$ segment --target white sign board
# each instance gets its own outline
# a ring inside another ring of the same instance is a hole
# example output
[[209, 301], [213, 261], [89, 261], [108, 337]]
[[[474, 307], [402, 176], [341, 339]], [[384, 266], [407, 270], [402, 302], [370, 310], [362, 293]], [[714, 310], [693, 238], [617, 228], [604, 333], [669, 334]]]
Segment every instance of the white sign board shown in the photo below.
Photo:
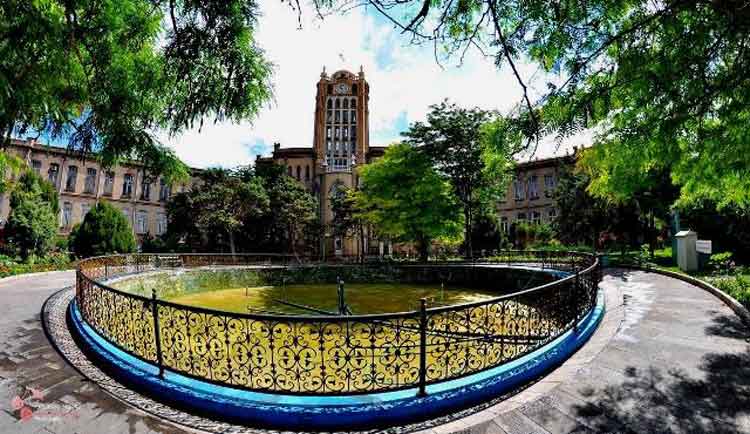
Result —
[[712, 252], [712, 241], [710, 240], [696, 240], [696, 251], [700, 253], [709, 254], [713, 253]]

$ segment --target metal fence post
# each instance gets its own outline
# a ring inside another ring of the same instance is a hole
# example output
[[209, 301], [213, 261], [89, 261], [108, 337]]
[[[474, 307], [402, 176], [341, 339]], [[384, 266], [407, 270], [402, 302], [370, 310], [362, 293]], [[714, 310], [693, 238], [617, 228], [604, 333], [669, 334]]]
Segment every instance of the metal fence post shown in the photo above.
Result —
[[427, 326], [426, 303], [426, 299], [421, 297], [420, 302], [420, 350], [419, 359], [420, 363], [419, 372], [419, 389], [418, 396], [426, 396], [426, 361], [427, 357], [426, 346], [426, 332]]
[[576, 277], [574, 285], [573, 294], [573, 308], [575, 311], [573, 317], [573, 329], [578, 334], [578, 315], [581, 310], [577, 307], [581, 296], [581, 281], [580, 277], [581, 273], [576, 268]]
[[152, 312], [154, 323], [155, 345], [157, 358], [157, 362], [159, 369], [159, 377], [163, 379], [164, 370], [160, 336], [159, 317], [157, 301], [156, 292], [152, 287]]

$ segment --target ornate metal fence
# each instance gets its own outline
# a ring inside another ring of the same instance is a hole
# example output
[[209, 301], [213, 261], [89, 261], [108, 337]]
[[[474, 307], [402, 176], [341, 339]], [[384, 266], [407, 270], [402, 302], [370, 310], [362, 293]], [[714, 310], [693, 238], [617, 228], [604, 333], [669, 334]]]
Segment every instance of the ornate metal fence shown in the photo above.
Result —
[[531, 352], [576, 326], [578, 321], [594, 307], [600, 274], [599, 262], [594, 255], [564, 252], [536, 252], [520, 251], [502, 253], [470, 262], [462, 261], [434, 262], [430, 266], [481, 267], [520, 264], [569, 272], [567, 276], [541, 286], [479, 302], [428, 309], [423, 301], [419, 310], [391, 314], [336, 316], [238, 314], [182, 305], [156, 298], [129, 293], [107, 286], [108, 279], [152, 270], [212, 266], [284, 266], [293, 263], [311, 263], [311, 259], [276, 255], [201, 255], [185, 254], [163, 255], [140, 254], [99, 257], [82, 261], [77, 270], [77, 302], [84, 320], [109, 342], [132, 355], [167, 370], [213, 383], [257, 391], [296, 394], [356, 394], [416, 388], [423, 394], [427, 385], [465, 376], [501, 365]]

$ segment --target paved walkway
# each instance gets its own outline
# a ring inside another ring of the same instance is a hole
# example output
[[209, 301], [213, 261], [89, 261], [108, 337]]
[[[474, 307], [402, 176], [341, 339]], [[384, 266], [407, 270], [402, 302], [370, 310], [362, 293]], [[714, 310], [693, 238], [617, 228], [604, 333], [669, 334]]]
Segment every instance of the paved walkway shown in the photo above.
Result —
[[[750, 347], [747, 343], [748, 332], [729, 308], [703, 290], [677, 280], [645, 272], [616, 270], [608, 272], [602, 285], [605, 290], [608, 310], [601, 326], [586, 346], [557, 370], [511, 399], [462, 419], [425, 431], [430, 434], [457, 432], [469, 434], [646, 433], [750, 433]], [[65, 272], [0, 280], [0, 433], [179, 433], [180, 429], [149, 416], [111, 397], [86, 380], [64, 362], [50, 346], [42, 329], [39, 314], [43, 301], [58, 289], [73, 284], [73, 272]]]

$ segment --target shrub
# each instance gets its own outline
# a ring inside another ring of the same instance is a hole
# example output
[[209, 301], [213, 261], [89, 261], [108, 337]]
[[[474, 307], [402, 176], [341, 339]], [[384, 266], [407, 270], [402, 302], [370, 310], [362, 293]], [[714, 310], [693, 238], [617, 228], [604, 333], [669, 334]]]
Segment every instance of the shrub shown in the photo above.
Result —
[[5, 230], [6, 235], [12, 251], [21, 256], [24, 260], [31, 255], [45, 255], [53, 247], [55, 239], [57, 226], [57, 215], [59, 211], [57, 192], [51, 184], [31, 171], [26, 171], [20, 177], [14, 187], [10, 196], [10, 204], [11, 210]]
[[50, 204], [37, 195], [30, 193], [19, 196], [14, 200], [15, 204], [11, 211], [5, 228], [9, 243], [20, 256], [25, 259], [32, 255], [45, 255], [52, 249], [57, 231], [57, 219]]
[[728, 270], [732, 264], [732, 252], [723, 252], [710, 255], [708, 263], [709, 267], [716, 270]]
[[113, 253], [128, 253], [136, 251], [136, 242], [130, 225], [124, 215], [116, 208], [105, 202], [100, 202], [88, 212], [80, 226], [75, 229], [71, 236], [71, 247], [76, 256], [82, 257], [98, 256]]
[[729, 295], [734, 298], [744, 306], [750, 309], [750, 276], [742, 275], [737, 275], [730, 278], [714, 279], [713, 284]]

